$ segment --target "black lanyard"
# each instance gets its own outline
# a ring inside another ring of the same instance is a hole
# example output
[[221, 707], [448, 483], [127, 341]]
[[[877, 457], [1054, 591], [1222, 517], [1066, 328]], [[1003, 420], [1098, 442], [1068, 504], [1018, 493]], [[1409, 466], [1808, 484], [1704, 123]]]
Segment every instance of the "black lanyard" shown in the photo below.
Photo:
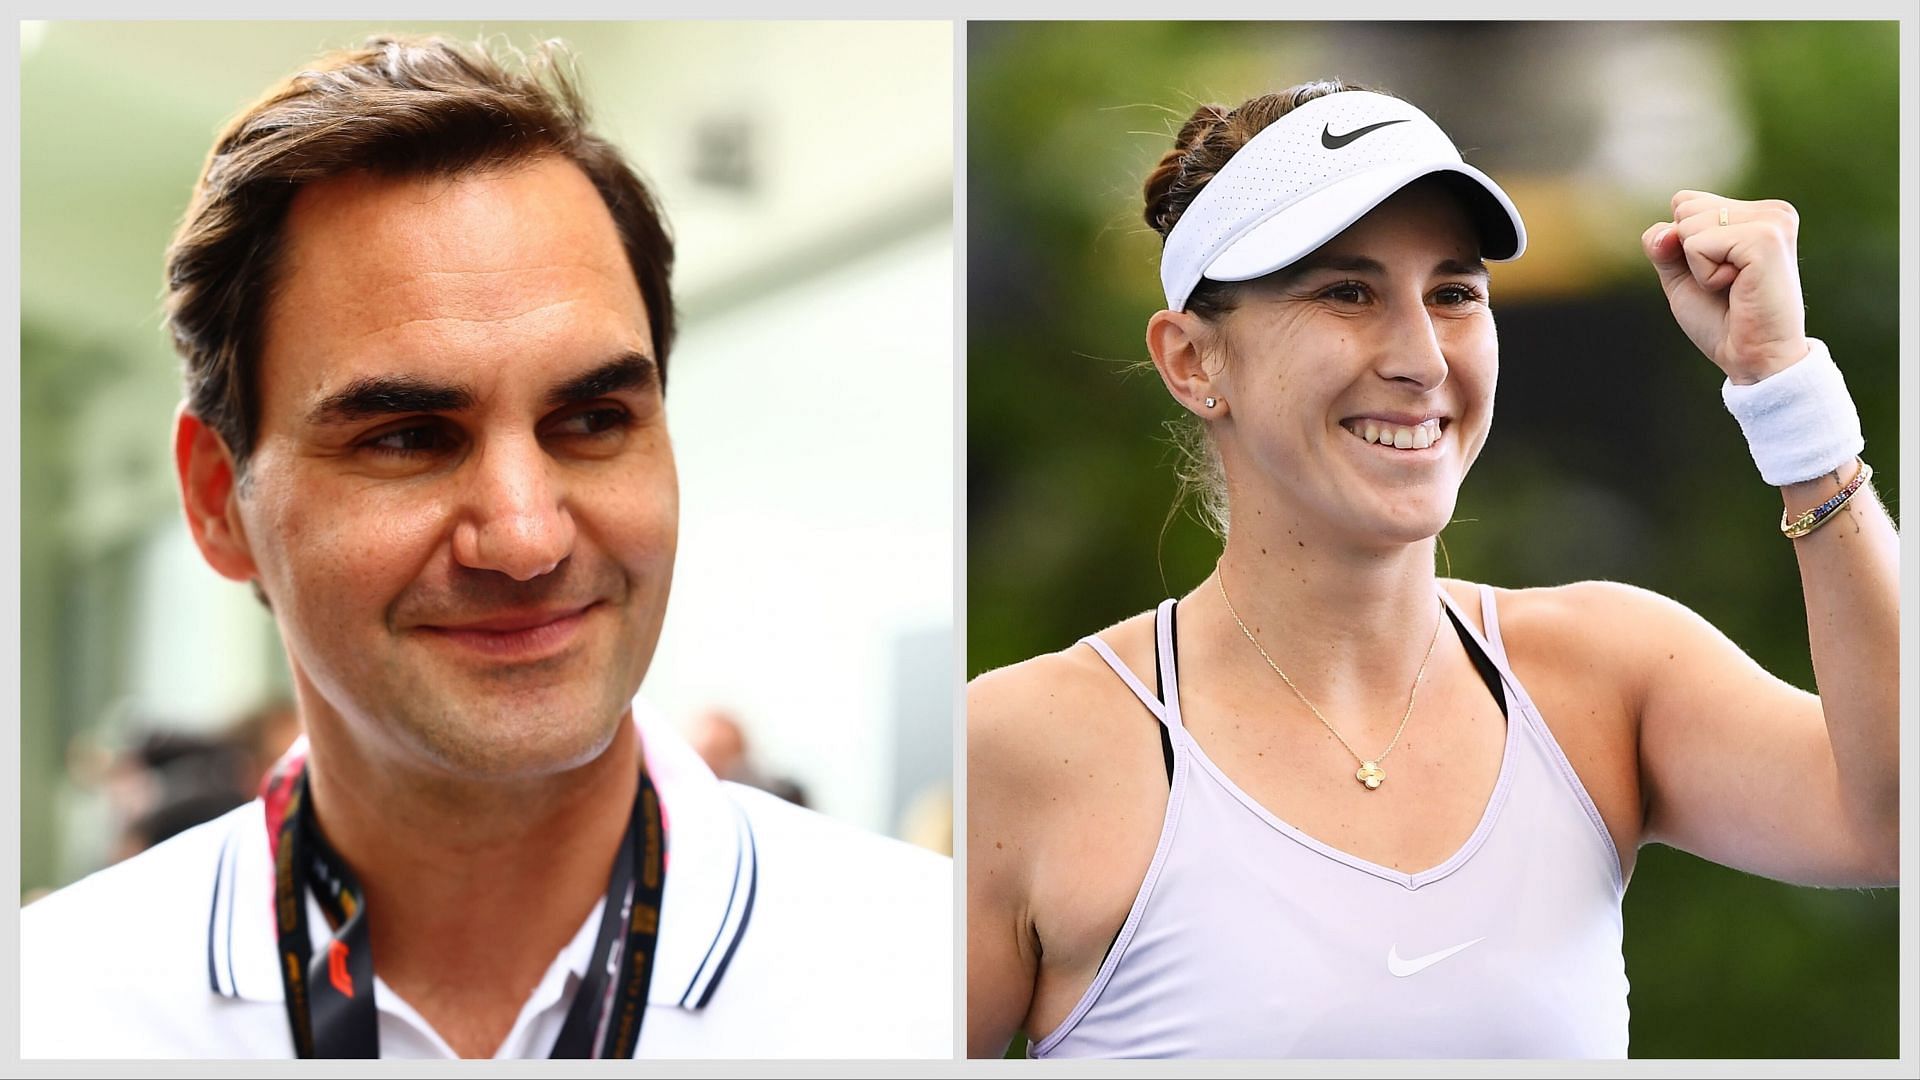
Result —
[[[315, 825], [303, 759], [291, 759], [266, 784], [268, 831], [275, 844], [275, 903], [281, 974], [295, 1049], [299, 1058], [376, 1058], [380, 1055], [373, 995], [373, 958], [368, 935], [363, 890]], [[592, 958], [550, 1055], [554, 1058], [631, 1058], [640, 1034], [652, 974], [665, 873], [663, 824], [657, 793], [643, 768], [627, 831], [616, 858]], [[304, 901], [309, 885], [335, 929], [323, 956], [313, 957]], [[611, 954], [624, 929], [624, 949]], [[609, 983], [620, 991], [609, 999]]]

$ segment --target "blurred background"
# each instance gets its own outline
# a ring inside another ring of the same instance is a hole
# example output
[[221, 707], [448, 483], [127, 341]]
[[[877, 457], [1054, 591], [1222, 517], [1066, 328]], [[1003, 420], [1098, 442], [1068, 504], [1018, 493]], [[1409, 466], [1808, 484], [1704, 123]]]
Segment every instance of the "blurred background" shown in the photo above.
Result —
[[[1162, 532], [1177, 489], [1163, 426], [1177, 411], [1151, 370], [1136, 375], [1147, 317], [1164, 306], [1157, 273], [1160, 240], [1141, 220], [1141, 183], [1199, 102], [1226, 103], [1333, 75], [1389, 90], [1418, 104], [1512, 195], [1528, 224], [1529, 250], [1516, 264], [1494, 264], [1492, 293], [1503, 346], [1497, 422], [1442, 539], [1455, 576], [1516, 588], [1603, 577], [1655, 589], [1694, 608], [1782, 679], [1814, 689], [1793, 546], [1778, 537], [1779, 495], [1758, 478], [1737, 425], [1719, 403], [1720, 374], [1679, 332], [1637, 241], [1681, 187], [1792, 201], [1802, 214], [1800, 249], [1809, 333], [1827, 340], [1859, 405], [1877, 489], [1897, 516], [1898, 55], [1895, 23], [1130, 23], [972, 23], [968, 28], [968, 675], [1056, 649], [1202, 581], [1219, 553], [1219, 542], [1184, 511]], [[1633, 1055], [1640, 1057], [1889, 1057], [1897, 1054], [1897, 891], [1820, 891], [1761, 881], [1661, 847], [1643, 850], [1624, 903]]]
[[657, 194], [678, 241], [675, 294], [683, 316], [668, 403], [683, 492], [679, 560], [662, 641], [641, 693], [682, 725], [720, 769], [866, 827], [948, 848], [953, 686], [952, 29], [945, 23], [174, 23], [23, 23], [21, 31], [21, 295], [22, 493], [21, 884], [24, 894], [59, 885], [249, 797], [259, 772], [298, 729], [274, 623], [243, 587], [224, 582], [202, 563], [177, 510], [169, 440], [180, 368], [160, 326], [162, 256], [217, 129], [272, 84], [320, 53], [382, 31], [432, 32], [523, 47], [556, 36], [572, 45], [597, 129], [620, 145]]

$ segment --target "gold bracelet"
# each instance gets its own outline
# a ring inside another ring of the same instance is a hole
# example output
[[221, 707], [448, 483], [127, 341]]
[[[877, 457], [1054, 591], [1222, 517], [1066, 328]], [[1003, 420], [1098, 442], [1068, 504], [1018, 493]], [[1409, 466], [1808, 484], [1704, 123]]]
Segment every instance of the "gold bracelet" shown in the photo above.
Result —
[[1792, 540], [1804, 537], [1822, 525], [1833, 516], [1871, 479], [1872, 467], [1860, 459], [1860, 466], [1854, 478], [1836, 494], [1821, 504], [1790, 520], [1787, 512], [1783, 509], [1780, 527], [1782, 534]]

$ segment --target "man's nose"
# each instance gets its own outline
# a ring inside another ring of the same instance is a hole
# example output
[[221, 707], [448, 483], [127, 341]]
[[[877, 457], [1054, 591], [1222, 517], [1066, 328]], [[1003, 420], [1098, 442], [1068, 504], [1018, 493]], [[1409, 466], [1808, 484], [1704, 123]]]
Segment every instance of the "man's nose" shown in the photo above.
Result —
[[1448, 378], [1449, 366], [1441, 332], [1434, 315], [1421, 298], [1414, 298], [1397, 305], [1377, 368], [1382, 377], [1408, 381], [1424, 392], [1438, 388]]
[[468, 464], [469, 473], [453, 538], [453, 557], [462, 566], [502, 573], [517, 581], [527, 581], [552, 571], [571, 553], [577, 530], [565, 501], [565, 491], [553, 463], [534, 437], [496, 439], [485, 444]]

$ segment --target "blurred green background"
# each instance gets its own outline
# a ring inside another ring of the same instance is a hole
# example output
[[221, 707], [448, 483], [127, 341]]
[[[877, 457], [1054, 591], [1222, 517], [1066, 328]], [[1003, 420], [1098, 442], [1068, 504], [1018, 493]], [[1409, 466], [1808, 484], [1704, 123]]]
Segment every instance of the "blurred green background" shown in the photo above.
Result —
[[[1227, 103], [1329, 74], [1387, 89], [1420, 104], [1516, 199], [1531, 234], [1525, 257], [1493, 268], [1493, 296], [1503, 347], [1498, 420], [1443, 539], [1453, 575], [1515, 588], [1603, 577], [1655, 589], [1699, 611], [1776, 675], [1814, 689], [1793, 547], [1778, 536], [1779, 495], [1758, 478], [1737, 426], [1719, 402], [1720, 374], [1679, 333], [1637, 240], [1681, 187], [1792, 201], [1802, 214], [1800, 248], [1809, 333], [1827, 340], [1859, 406], [1878, 489], [1897, 515], [1898, 54], [1895, 23], [1133, 23], [972, 23], [968, 29], [968, 676], [1056, 648], [1200, 582], [1219, 553], [1218, 541], [1185, 512], [1161, 533], [1177, 488], [1162, 427], [1177, 411], [1153, 374], [1133, 374], [1148, 316], [1163, 306], [1157, 274], [1160, 240], [1140, 220], [1140, 184], [1197, 102]], [[1897, 891], [1822, 891], [1762, 881], [1659, 846], [1643, 849], [1624, 906], [1634, 1057], [1889, 1057], [1897, 1055]]]

